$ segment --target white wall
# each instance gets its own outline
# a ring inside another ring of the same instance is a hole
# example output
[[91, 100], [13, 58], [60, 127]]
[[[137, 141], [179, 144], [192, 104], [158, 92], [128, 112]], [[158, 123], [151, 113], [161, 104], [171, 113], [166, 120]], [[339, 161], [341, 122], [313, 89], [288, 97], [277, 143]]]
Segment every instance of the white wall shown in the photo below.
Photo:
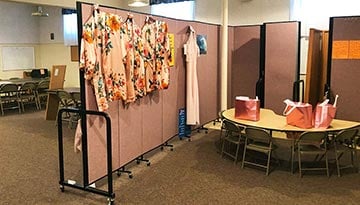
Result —
[[[265, 22], [284, 21], [289, 20], [289, 0], [228, 0], [229, 12], [229, 25], [246, 25], [261, 24]], [[195, 19], [199, 21], [209, 22], [210, 23], [221, 24], [222, 20], [222, 1], [216, 0], [197, 0], [196, 3]]]
[[[32, 17], [31, 13], [37, 10], [37, 6], [32, 4], [28, 4], [5, 1], [0, 1], [0, 24], [1, 28], [0, 37], [0, 46], [30, 46], [35, 48], [35, 68], [48, 68], [50, 71], [53, 65], [66, 65], [67, 67], [64, 85], [68, 87], [79, 86], [79, 78], [78, 63], [70, 61], [70, 48], [64, 45], [61, 8], [52, 6], [43, 6], [43, 11], [49, 13], [49, 17]], [[11, 71], [3, 71], [3, 65], [0, 57], [0, 79], [7, 79], [11, 77], [23, 77], [23, 70]], [[54, 40], [50, 40], [50, 34], [54, 32]], [[28, 69], [32, 68], [24, 68], [24, 70]]]
[[[265, 22], [288, 21], [289, 19], [289, 11], [290, 5], [289, 0], [228, 0], [229, 10], [229, 25], [244, 25], [261, 24]], [[222, 0], [195, 0], [195, 20], [198, 21], [211, 23], [216, 24], [222, 24]], [[119, 7], [124, 9], [136, 11], [146, 13], [150, 13], [150, 6], [138, 8], [130, 7], [127, 6], [127, 0], [121, 2]]]
[[[35, 61], [36, 67], [45, 67], [51, 69], [52, 65], [63, 64], [67, 65], [65, 86], [75, 86], [79, 85], [78, 67], [76, 62], [70, 62], [70, 48], [63, 45], [63, 33], [62, 24], [61, 7], [72, 8], [76, 8], [76, 0], [65, 0], [61, 1], [55, 0], [12, 0], [0, 1], [0, 25], [3, 29], [0, 33], [0, 46], [5, 43], [14, 44], [19, 46], [29, 43], [36, 44], [35, 53]], [[239, 25], [260, 24], [264, 22], [279, 21], [285, 21], [289, 19], [289, 0], [253, 0], [249, 1], [239, 0], [229, 0], [229, 25]], [[222, 6], [221, 0], [196, 0], [195, 16], [195, 20], [205, 22], [217, 24], [221, 24], [222, 20], [221, 18]], [[127, 6], [127, 0], [105, 0], [89, 1], [85, 0], [82, 2], [96, 3], [144, 13], [150, 13], [150, 6], [139, 8], [131, 8]], [[0, 59], [0, 78], [18, 77], [22, 77], [22, 72], [18, 71], [12, 71], [2, 72]], [[49, 13], [49, 17], [31, 17], [30, 14], [36, 10], [38, 5], [42, 5], [43, 11]], [[50, 40], [50, 33], [54, 33], [56, 39]]]
[[[68, 8], [75, 8], [76, 6], [76, 1], [78, 0], [8, 0], [6, 1], [19, 2], [28, 3], [40, 5], [47, 5], [63, 7]], [[115, 7], [119, 7], [122, 3], [122, 2], [126, 0], [81, 0], [81, 2], [96, 3], [98, 4], [111, 6]]]
[[0, 16], [1, 14], [0, 23], [1, 27], [0, 38], [0, 43], [4, 44], [5, 43], [39, 43], [39, 33], [38, 26], [39, 28], [39, 23], [36, 18], [30, 18], [30, 14], [37, 8], [35, 6], [20, 3], [6, 2], [0, 1]]

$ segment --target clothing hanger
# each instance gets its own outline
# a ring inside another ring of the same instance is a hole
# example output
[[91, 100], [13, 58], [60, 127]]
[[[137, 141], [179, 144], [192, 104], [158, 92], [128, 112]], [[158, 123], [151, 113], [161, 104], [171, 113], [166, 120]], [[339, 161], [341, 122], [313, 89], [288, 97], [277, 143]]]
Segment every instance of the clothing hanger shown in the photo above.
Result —
[[188, 28], [188, 33], [192, 33], [195, 32], [194, 28], [190, 25]]
[[133, 15], [129, 13], [128, 12], [127, 19], [126, 18], [125, 22], [129, 22], [132, 23], [133, 21]]
[[150, 16], [146, 16], [145, 23], [150, 23], [148, 24], [155, 22], [155, 19]]
[[98, 15], [100, 12], [99, 5], [98, 4], [94, 4], [93, 6], [93, 10], [92, 13], [95, 18], [95, 14], [97, 13]]

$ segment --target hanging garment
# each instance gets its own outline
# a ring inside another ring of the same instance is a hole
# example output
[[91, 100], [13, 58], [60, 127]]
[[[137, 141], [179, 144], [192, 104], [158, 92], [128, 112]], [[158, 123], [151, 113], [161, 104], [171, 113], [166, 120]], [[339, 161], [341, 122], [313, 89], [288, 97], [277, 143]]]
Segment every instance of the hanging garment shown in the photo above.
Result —
[[134, 46], [134, 65], [133, 70], [134, 68], [133, 74], [134, 82], [134, 86], [136, 98], [140, 98], [146, 95], [145, 82], [145, 74], [144, 61], [142, 57], [143, 49], [143, 40], [141, 36], [141, 29], [137, 26], [135, 27], [134, 28], [134, 38], [133, 42]]
[[156, 44], [155, 48], [156, 62], [156, 69], [157, 73], [160, 73], [160, 84], [159, 89], [167, 89], [169, 85], [170, 78], [169, 73], [169, 69], [170, 51], [170, 47], [168, 35], [168, 28], [167, 23], [166, 23], [162, 21], [155, 21], [157, 30], [156, 35]]
[[141, 34], [141, 30], [135, 23], [131, 15], [129, 15], [124, 25], [124, 33], [126, 44], [126, 55], [124, 59], [124, 63], [126, 67], [127, 73], [127, 79], [129, 83], [128, 86], [128, 98], [127, 103], [135, 101], [138, 98], [142, 97], [146, 94], [145, 85], [145, 74], [144, 61], [142, 57], [143, 49], [143, 40]]
[[94, 88], [94, 92], [99, 112], [108, 110], [108, 102], [115, 100], [126, 100], [127, 96], [126, 81], [125, 69], [121, 59], [124, 54], [124, 41], [122, 37], [121, 28], [123, 24], [120, 16], [99, 11], [94, 13], [83, 26], [83, 31], [81, 43], [80, 69], [84, 69], [85, 73], [85, 79], [91, 83]]
[[80, 63], [80, 69], [84, 69], [84, 78], [89, 81], [92, 85], [94, 89], [94, 93], [99, 111], [104, 111], [108, 109], [107, 99], [104, 81], [104, 77], [102, 73], [101, 62], [101, 53], [102, 53], [100, 44], [102, 44], [102, 32], [101, 27], [97, 25], [105, 22], [101, 20], [106, 18], [103, 13], [94, 12], [94, 15], [89, 18], [87, 22], [83, 26], [83, 30], [81, 42]]
[[156, 56], [155, 55], [155, 51], [156, 37], [155, 35], [156, 31], [155, 22], [150, 22], [146, 21], [142, 29], [142, 36], [144, 43], [144, 47], [143, 54], [145, 71], [146, 87], [146, 92], [149, 93], [158, 88], [160, 83], [158, 82], [158, 78], [156, 74], [155, 65]]
[[136, 99], [135, 89], [134, 74], [134, 62], [135, 54], [134, 43], [136, 36], [135, 29], [137, 29], [135, 24], [134, 24], [132, 15], [129, 14], [127, 19], [124, 24], [124, 30], [123, 36], [125, 40], [125, 46], [126, 54], [124, 58], [123, 59], [124, 67], [125, 65], [126, 76], [127, 98], [126, 103], [134, 102]]
[[196, 125], [200, 123], [199, 110], [199, 93], [198, 89], [197, 68], [197, 58], [200, 53], [199, 48], [196, 42], [196, 36], [195, 32], [191, 27], [189, 37], [184, 47], [184, 52], [186, 56], [186, 113], [186, 123], [189, 125]]
[[103, 57], [102, 55], [103, 63], [103, 70], [106, 82], [107, 97], [108, 101], [122, 100], [125, 101], [127, 100], [127, 90], [125, 85], [126, 83], [125, 68], [121, 60], [125, 55], [124, 46], [125, 48], [125, 42], [122, 36], [121, 28], [123, 27], [123, 22], [120, 16], [112, 14], [106, 14], [106, 25], [104, 29], [106, 29], [105, 36], [105, 41], [103, 45]]
[[146, 92], [150, 93], [151, 91], [159, 89], [167, 89], [169, 85], [170, 76], [169, 75], [169, 59], [170, 53], [169, 40], [167, 35], [168, 29], [166, 23], [161, 21], [155, 20], [151, 18], [147, 18], [144, 25], [142, 29], [142, 36], [144, 45], [143, 54], [145, 71], [146, 85]]

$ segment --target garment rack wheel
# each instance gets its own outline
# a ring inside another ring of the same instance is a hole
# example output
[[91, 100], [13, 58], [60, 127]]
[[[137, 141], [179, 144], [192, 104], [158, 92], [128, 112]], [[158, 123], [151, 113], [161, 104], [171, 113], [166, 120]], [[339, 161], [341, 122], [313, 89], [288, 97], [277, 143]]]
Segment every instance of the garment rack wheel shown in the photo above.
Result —
[[116, 200], [112, 197], [108, 197], [107, 199], [108, 201], [108, 205], [113, 205], [115, 201]]
[[[148, 160], [146, 163], [147, 166], [150, 166], [151, 164], [150, 160], [149, 162]], [[146, 161], [144, 160], [137, 160], [136, 163], [139, 164], [140, 164], [141, 161]]]
[[116, 172], [118, 177], [122, 176], [121, 175], [121, 173], [127, 173], [129, 178], [132, 179], [133, 177], [132, 172], [124, 169], [125, 168], [119, 168]]
[[60, 188], [61, 192], [64, 192], [64, 185], [60, 185]]
[[164, 149], [164, 147], [170, 147], [170, 151], [171, 151], [175, 150], [173, 149], [173, 145], [172, 144], [168, 144], [167, 142], [165, 143], [162, 145], [161, 144], [161, 148], [160, 148], [162, 152]]
[[136, 159], [136, 161], [137, 164], [140, 164], [141, 161], [146, 162], [146, 165], [149, 166], [151, 165], [151, 162], [148, 160], [143, 158], [143, 156], [142, 156]]
[[208, 128], [203, 127], [205, 126], [200, 126], [202, 127], [197, 128], [197, 132], [200, 133], [201, 130], [205, 130], [205, 134], [208, 134]]

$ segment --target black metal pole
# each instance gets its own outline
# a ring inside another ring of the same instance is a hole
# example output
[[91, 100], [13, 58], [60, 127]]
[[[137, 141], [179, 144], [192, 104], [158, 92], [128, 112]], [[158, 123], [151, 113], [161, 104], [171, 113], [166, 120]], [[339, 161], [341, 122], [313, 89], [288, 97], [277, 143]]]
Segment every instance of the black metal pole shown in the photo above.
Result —
[[59, 165], [60, 179], [59, 183], [62, 187], [63, 189], [64, 181], [64, 168], [63, 145], [63, 139], [62, 124], [61, 115], [62, 117], [62, 112], [61, 109], [58, 113], [57, 121], [58, 131], [58, 142], [59, 160]]

